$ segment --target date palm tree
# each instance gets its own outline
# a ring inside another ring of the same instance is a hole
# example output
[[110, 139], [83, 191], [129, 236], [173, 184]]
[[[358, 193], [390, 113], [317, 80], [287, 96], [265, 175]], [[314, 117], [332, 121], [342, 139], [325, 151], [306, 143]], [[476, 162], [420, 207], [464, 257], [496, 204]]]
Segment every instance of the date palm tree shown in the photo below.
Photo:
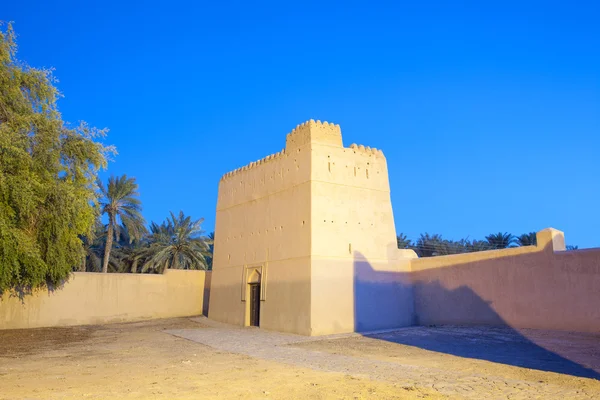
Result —
[[209, 243], [208, 248], [209, 246], [209, 252], [210, 256], [208, 257], [207, 258], [208, 270], [212, 270], [214, 255], [214, 240], [215, 238], [214, 231], [208, 234]]
[[104, 248], [104, 240], [106, 233], [105, 228], [102, 224], [99, 218], [94, 221], [94, 226], [89, 235], [85, 235], [81, 237], [84, 252], [84, 256], [81, 264], [78, 269], [79, 271], [98, 272], [102, 270], [102, 255]]
[[209, 266], [209, 260], [211, 255], [209, 245], [213, 242], [205, 236], [201, 226], [203, 219], [193, 221], [190, 216], [185, 216], [181, 210], [177, 216], [172, 211], [169, 218], [160, 225], [152, 223], [150, 227], [149, 245], [148, 252], [149, 256], [141, 272], [152, 270], [161, 273], [167, 268], [176, 269], [200, 269], [207, 270]]
[[410, 239], [408, 239], [406, 235], [402, 233], [401, 233], [397, 235], [397, 247], [400, 249], [408, 249], [410, 248], [412, 244]]
[[487, 235], [486, 239], [492, 249], [502, 249], [506, 248], [513, 247], [516, 241], [515, 237], [509, 233], [504, 233], [498, 232], [500, 233]]
[[518, 244], [521, 246], [535, 246], [537, 243], [536, 231], [520, 235], [517, 239]]
[[140, 239], [146, 230], [145, 227], [145, 221], [141, 213], [142, 208], [140, 198], [139, 200], [138, 186], [134, 178], [129, 178], [125, 175], [118, 177], [110, 176], [107, 187], [99, 179], [97, 182], [101, 192], [100, 206], [102, 214], [106, 214], [108, 218], [107, 231], [102, 271], [107, 274], [110, 255], [114, 239], [120, 237], [120, 224], [125, 226], [130, 236], [130, 240]]

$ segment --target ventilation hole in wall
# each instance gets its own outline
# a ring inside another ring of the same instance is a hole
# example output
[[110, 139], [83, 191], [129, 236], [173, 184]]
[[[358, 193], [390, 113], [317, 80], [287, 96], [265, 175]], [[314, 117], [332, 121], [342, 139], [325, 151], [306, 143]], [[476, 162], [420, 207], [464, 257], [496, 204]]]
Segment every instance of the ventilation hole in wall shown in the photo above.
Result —
[[331, 164], [332, 163], [328, 162], [328, 172], [331, 172]]
[[348, 249], [350, 255], [352, 252], [352, 247], [351, 243], [349, 243], [349, 246]]
[[306, 225], [305, 224], [305, 221], [302, 221], [302, 226]]
[[369, 172], [367, 168], [366, 170], [366, 177], [368, 180], [369, 176]]
[[326, 222], [326, 220], [323, 221]]
[[231, 255], [229, 253], [228, 258], [229, 261], [231, 259]]
[[298, 154], [300, 152], [300, 148], [298, 148], [297, 150]]
[[280, 226], [280, 230], [284, 229], [283, 228], [283, 226]]

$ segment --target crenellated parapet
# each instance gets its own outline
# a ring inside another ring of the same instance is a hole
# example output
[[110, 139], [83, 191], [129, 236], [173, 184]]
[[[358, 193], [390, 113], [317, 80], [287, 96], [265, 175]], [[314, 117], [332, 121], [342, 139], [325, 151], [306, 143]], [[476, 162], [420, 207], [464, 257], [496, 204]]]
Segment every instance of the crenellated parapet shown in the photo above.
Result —
[[254, 162], [252, 162], [244, 166], [229, 172], [222, 176], [221, 181], [226, 179], [234, 176], [240, 173], [270, 162], [280, 158], [285, 155], [285, 148], [279, 152], [272, 154]]
[[382, 150], [376, 148], [372, 148], [368, 146], [354, 144], [354, 143], [350, 145], [350, 149], [354, 150], [355, 152], [367, 155], [371, 155], [377, 157], [384, 157]]
[[341, 129], [339, 125], [332, 123], [318, 121], [310, 120], [299, 125], [288, 134], [286, 140], [286, 149], [289, 150], [296, 148], [309, 143], [316, 143], [343, 147], [341, 132]]
[[[332, 123], [310, 120], [299, 125], [288, 134], [286, 140], [286, 148], [278, 152], [248, 164], [225, 174], [221, 179], [222, 180], [232, 177], [238, 174], [270, 162], [280, 158], [287, 154], [292, 154], [292, 150], [296, 150], [300, 151], [300, 146], [312, 143], [323, 144], [336, 147], [343, 148], [341, 129], [339, 125]], [[362, 145], [352, 144], [349, 148], [358, 154], [380, 158], [385, 158], [381, 150]]]

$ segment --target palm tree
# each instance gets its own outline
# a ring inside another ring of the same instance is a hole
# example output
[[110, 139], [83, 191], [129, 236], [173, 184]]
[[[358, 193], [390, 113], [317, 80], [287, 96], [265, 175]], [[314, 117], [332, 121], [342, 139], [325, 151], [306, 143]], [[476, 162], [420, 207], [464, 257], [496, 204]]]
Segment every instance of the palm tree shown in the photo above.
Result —
[[490, 244], [485, 240], [474, 240], [466, 245], [468, 249], [467, 252], [474, 252], [490, 250]]
[[134, 178], [129, 178], [125, 175], [116, 178], [112, 176], [109, 179], [107, 188], [99, 179], [97, 182], [101, 192], [101, 197], [100, 204], [102, 214], [108, 215], [107, 233], [103, 263], [102, 272], [107, 273], [113, 239], [120, 237], [120, 224], [124, 225], [129, 233], [131, 240], [136, 239], [140, 239], [145, 231], [145, 221], [141, 213], [141, 202], [138, 197], [138, 186]]
[[208, 270], [212, 270], [214, 255], [214, 242], [215, 236], [213, 231], [208, 236], [209, 241], [210, 239], [209, 247], [209, 251], [210, 255], [211, 256], [207, 257]]
[[487, 235], [486, 239], [492, 249], [502, 249], [510, 247], [513, 247], [516, 241], [515, 237], [511, 234], [498, 232], [500, 233]]
[[84, 236], [81, 238], [84, 251], [84, 257], [79, 270], [81, 271], [98, 272], [102, 269], [102, 253], [104, 249], [104, 244], [105, 228], [98, 217], [94, 223], [93, 228], [89, 235]]
[[411, 246], [411, 240], [407, 238], [407, 236], [405, 234], [401, 233], [397, 235], [397, 245], [399, 249], [409, 249]]
[[145, 235], [140, 239], [138, 240], [131, 238], [128, 230], [125, 226], [121, 226], [121, 235], [114, 243], [111, 253], [118, 264], [118, 272], [129, 272], [134, 273], [138, 272], [138, 266], [143, 265], [148, 257], [148, 241]]
[[413, 248], [415, 250], [419, 257], [428, 257], [440, 255], [440, 253], [443, 253], [443, 240], [441, 235], [437, 234], [430, 235], [427, 233], [423, 234], [422, 233]]
[[149, 237], [150, 245], [148, 249], [149, 257], [142, 270], [144, 272], [151, 270], [161, 273], [167, 268], [176, 269], [200, 269], [207, 270], [209, 266], [210, 248], [211, 240], [204, 236], [201, 227], [203, 219], [192, 221], [191, 216], [185, 216], [181, 210], [178, 216], [172, 213], [169, 219], [160, 225], [152, 223], [150, 228], [151, 232]]
[[524, 234], [523, 234], [518, 237], [517, 236], [517, 241], [520, 246], [533, 246], [537, 245], [537, 239], [536, 232], [532, 232]]

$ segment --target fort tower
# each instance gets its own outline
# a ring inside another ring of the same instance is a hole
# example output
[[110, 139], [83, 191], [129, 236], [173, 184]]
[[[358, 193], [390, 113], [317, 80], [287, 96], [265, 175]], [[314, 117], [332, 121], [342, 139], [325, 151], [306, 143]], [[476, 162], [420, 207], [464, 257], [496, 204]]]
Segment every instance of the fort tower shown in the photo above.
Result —
[[[359, 331], [410, 325], [412, 316], [412, 297], [409, 288], [397, 282], [392, 285], [378, 281], [378, 276], [385, 276], [385, 271], [398, 272], [409, 268], [409, 263], [399, 262], [386, 161], [381, 150], [357, 145], [343, 146], [340, 125], [311, 120], [300, 125], [287, 135], [285, 149], [224, 175], [219, 185], [215, 234], [215, 249], [210, 297], [209, 318], [238, 325], [258, 325], [267, 329], [311, 335]], [[402, 307], [397, 301], [406, 301], [406, 307]], [[380, 312], [387, 304], [390, 311]]]

